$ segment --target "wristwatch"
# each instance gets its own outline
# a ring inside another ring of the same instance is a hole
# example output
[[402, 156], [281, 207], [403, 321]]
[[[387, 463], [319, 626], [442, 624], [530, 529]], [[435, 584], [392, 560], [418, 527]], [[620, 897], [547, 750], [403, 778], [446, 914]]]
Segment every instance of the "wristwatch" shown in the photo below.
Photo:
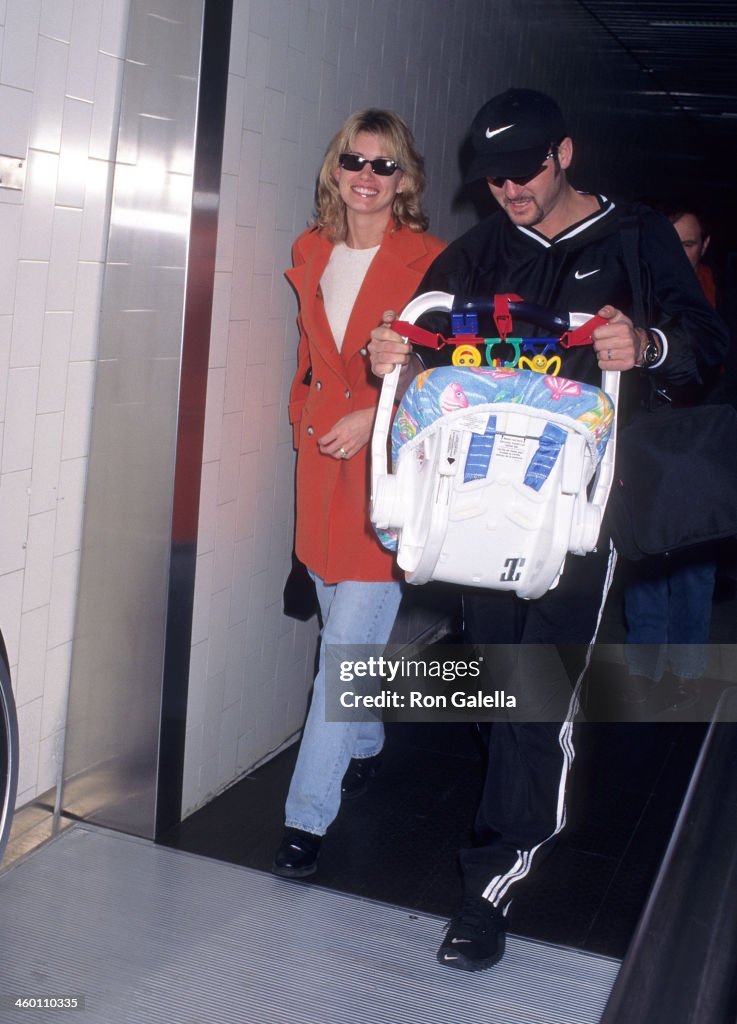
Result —
[[652, 331], [646, 329], [647, 342], [641, 354], [641, 366], [647, 369], [652, 367], [659, 362], [661, 355], [661, 348], [656, 336]]

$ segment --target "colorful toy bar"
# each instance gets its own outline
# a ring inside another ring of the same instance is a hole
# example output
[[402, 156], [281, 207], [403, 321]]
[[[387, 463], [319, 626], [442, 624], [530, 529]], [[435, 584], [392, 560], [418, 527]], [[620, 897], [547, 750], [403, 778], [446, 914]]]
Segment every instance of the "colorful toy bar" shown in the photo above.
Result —
[[[514, 293], [494, 296], [493, 301], [474, 298], [456, 300], [451, 311], [452, 336], [447, 338], [402, 320], [395, 320], [391, 325], [394, 330], [416, 344], [438, 350], [448, 345], [454, 346], [452, 365], [478, 368], [482, 363], [481, 346], [484, 350], [486, 365], [493, 367], [522, 368], [553, 376], [560, 372], [562, 358], [556, 353], [559, 347], [566, 348], [591, 344], [593, 329], [607, 322], [601, 317], [593, 316], [581, 326], [573, 329], [567, 320], [540, 306], [525, 301]], [[555, 337], [510, 337], [514, 315], [548, 330], [558, 332]], [[479, 313], [491, 313], [499, 335], [496, 339], [477, 336]], [[493, 354], [495, 348], [512, 350], [512, 359]]]

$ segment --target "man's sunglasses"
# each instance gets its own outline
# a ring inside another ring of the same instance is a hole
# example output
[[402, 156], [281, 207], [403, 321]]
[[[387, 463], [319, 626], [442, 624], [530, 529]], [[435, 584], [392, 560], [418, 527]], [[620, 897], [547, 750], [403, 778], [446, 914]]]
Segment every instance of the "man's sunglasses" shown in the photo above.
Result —
[[524, 186], [543, 172], [546, 168], [546, 162], [557, 154], [557, 145], [545, 156], [543, 164], [530, 175], [522, 176], [507, 176], [487, 177], [486, 181], [497, 188], [501, 188], [507, 180], [518, 186]]
[[383, 158], [370, 159], [350, 153], [344, 153], [339, 155], [339, 165], [342, 169], [353, 172], [360, 172], [368, 163], [373, 173], [380, 176], [390, 176], [400, 169], [398, 163], [394, 160]]

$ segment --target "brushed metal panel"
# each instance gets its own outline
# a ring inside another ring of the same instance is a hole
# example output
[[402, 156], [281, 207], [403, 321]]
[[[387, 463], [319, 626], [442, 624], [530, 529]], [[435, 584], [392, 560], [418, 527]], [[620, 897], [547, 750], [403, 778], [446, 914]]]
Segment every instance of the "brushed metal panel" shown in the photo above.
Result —
[[154, 834], [168, 593], [183, 333], [195, 151], [199, 72], [205, 0], [131, 0], [106, 272], [100, 322], [99, 353], [95, 392], [64, 769], [63, 811], [145, 837]]

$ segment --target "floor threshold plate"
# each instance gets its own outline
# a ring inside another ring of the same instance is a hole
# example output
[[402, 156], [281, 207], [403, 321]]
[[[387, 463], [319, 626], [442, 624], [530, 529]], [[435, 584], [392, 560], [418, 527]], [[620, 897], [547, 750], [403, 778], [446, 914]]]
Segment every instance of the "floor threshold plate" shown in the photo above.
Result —
[[64, 1017], [68, 1024], [88, 1020], [97, 1024], [148, 1024], [176, 1021], [180, 1024], [415, 1024], [585, 1024], [599, 1020], [619, 966], [616, 960], [510, 936], [503, 963], [488, 971], [468, 975], [441, 967], [434, 959], [444, 923], [441, 919], [185, 853], [102, 829], [78, 824], [0, 875], [0, 1022], [49, 1022], [49, 1008], [14, 1010], [13, 998], [84, 997], [84, 1010]]

